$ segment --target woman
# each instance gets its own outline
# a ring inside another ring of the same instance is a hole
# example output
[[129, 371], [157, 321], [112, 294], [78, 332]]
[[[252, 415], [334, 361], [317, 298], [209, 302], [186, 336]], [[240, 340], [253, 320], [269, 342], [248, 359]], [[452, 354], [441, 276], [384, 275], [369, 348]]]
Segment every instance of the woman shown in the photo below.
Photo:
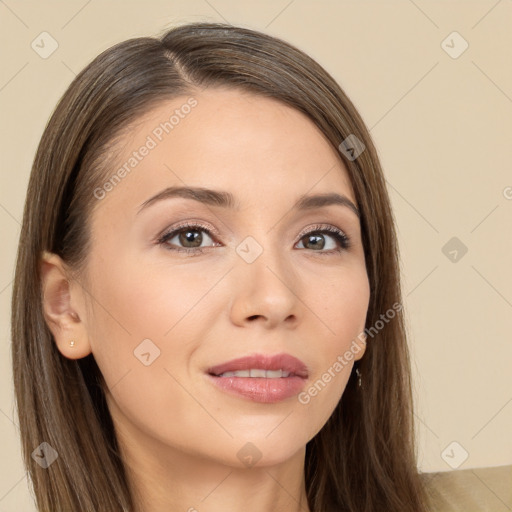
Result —
[[44, 132], [34, 162], [26, 200], [12, 302], [12, 331], [15, 390], [25, 460], [40, 511], [211, 511], [218, 510], [299, 511], [425, 511], [427, 498], [424, 483], [416, 467], [409, 358], [401, 303], [398, 256], [392, 212], [376, 150], [358, 112], [333, 78], [311, 58], [282, 40], [250, 30], [223, 24], [197, 23], [173, 28], [158, 38], [137, 38], [119, 44], [102, 53], [76, 77], [59, 103]]

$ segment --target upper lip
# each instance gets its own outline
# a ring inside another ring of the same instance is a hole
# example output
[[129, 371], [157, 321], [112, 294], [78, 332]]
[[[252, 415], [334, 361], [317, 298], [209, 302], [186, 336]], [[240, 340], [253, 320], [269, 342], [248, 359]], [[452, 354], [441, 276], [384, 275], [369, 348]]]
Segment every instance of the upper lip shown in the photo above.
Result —
[[229, 371], [234, 371], [254, 369], [273, 370], [282, 370], [289, 373], [289, 376], [297, 376], [304, 378], [308, 378], [308, 371], [307, 367], [302, 361], [295, 357], [285, 353], [281, 353], [274, 355], [256, 354], [235, 359], [229, 361], [215, 366], [208, 369], [207, 373], [217, 376]]

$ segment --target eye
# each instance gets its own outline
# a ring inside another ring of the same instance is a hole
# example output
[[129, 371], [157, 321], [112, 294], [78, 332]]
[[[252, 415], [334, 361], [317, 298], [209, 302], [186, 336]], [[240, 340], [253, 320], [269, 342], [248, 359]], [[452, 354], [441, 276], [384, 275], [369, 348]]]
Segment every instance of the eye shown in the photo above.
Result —
[[[197, 224], [185, 224], [165, 233], [158, 239], [158, 243], [164, 245], [169, 245], [168, 249], [180, 252], [195, 253], [202, 253], [205, 247], [202, 247], [202, 243], [209, 240], [213, 242], [210, 230], [204, 226]], [[206, 236], [205, 236], [201, 233], [206, 233]]]
[[[343, 232], [339, 229], [333, 226], [326, 226], [318, 225], [304, 233], [301, 234], [300, 244], [302, 243], [303, 247], [298, 248], [313, 248], [314, 252], [328, 253], [329, 254], [335, 252], [342, 252], [350, 247], [350, 238]], [[327, 250], [324, 250], [326, 246], [326, 236], [335, 242], [327, 243]], [[303, 240], [305, 240], [308, 247], [304, 247]]]

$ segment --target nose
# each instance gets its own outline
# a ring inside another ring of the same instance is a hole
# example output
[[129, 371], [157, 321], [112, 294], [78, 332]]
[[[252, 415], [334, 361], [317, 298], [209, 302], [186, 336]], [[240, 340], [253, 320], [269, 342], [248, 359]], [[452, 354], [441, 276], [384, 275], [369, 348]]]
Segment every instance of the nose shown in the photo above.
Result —
[[237, 267], [232, 274], [234, 292], [231, 304], [231, 319], [235, 325], [244, 326], [255, 323], [259, 323], [265, 328], [270, 329], [282, 324], [287, 328], [294, 328], [299, 322], [301, 302], [297, 294], [297, 286], [298, 280], [292, 269], [283, 260], [282, 256], [269, 250], [264, 250], [258, 258], [251, 263], [241, 260], [237, 262]]

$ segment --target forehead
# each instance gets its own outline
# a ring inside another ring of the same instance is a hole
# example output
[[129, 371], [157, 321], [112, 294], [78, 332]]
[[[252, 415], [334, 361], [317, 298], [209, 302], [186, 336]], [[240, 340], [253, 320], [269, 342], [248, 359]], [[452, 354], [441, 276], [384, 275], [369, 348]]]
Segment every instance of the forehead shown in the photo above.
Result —
[[105, 202], [115, 203], [119, 200], [139, 204], [165, 186], [190, 186], [229, 190], [242, 205], [258, 205], [262, 208], [281, 203], [295, 202], [298, 197], [307, 193], [340, 192], [355, 201], [347, 171], [339, 155], [315, 124], [304, 114], [276, 100], [235, 89], [215, 88], [193, 93], [162, 102], [136, 121], [121, 141], [116, 160], [106, 177], [122, 173], [122, 179], [108, 192]]

